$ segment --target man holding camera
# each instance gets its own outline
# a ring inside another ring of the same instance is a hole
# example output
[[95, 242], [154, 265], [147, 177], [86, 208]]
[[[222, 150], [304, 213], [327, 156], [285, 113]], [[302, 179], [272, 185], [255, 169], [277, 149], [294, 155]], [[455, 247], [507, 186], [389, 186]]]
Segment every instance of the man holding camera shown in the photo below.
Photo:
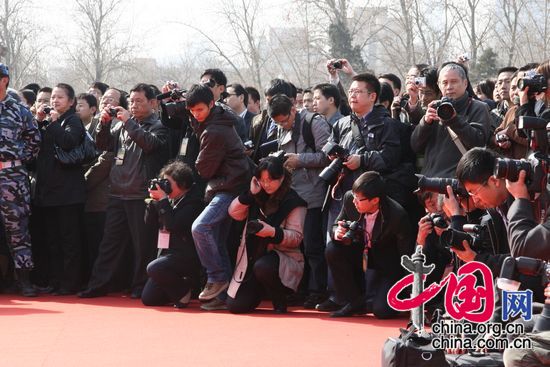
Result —
[[[341, 195], [351, 188], [354, 181], [362, 172], [369, 170], [380, 172], [383, 176], [394, 171], [399, 164], [400, 154], [400, 137], [387, 109], [380, 105], [375, 105], [380, 93], [380, 84], [377, 78], [371, 74], [365, 73], [354, 76], [348, 94], [348, 99], [353, 112], [351, 116], [346, 116], [337, 121], [323, 150], [333, 162], [329, 167], [333, 168], [325, 178], [332, 183], [331, 197], [336, 199], [330, 201], [328, 223], [332, 225], [342, 206]], [[343, 169], [335, 170], [334, 162], [339, 157]]]
[[225, 307], [225, 291], [228, 287], [231, 274], [231, 268], [227, 246], [227, 238], [229, 234], [231, 219], [228, 214], [228, 208], [234, 197], [246, 189], [250, 179], [250, 167], [245, 153], [243, 144], [234, 128], [235, 120], [234, 114], [214, 104], [214, 96], [210, 88], [205, 85], [194, 85], [187, 94], [187, 108], [192, 116], [191, 122], [200, 143], [200, 150], [195, 163], [196, 170], [202, 179], [207, 183], [205, 198], [207, 206], [192, 224], [192, 233], [199, 258], [207, 273], [207, 284], [199, 296], [200, 301], [211, 301], [201, 307], [206, 310], [213, 310]]
[[[167, 129], [162, 125], [153, 109], [155, 93], [148, 84], [138, 84], [130, 91], [130, 112], [119, 106], [106, 105], [101, 114], [101, 123], [98, 127], [96, 142], [99, 149], [116, 153], [110, 173], [110, 187], [109, 200], [107, 208], [104, 234], [87, 289], [78, 294], [82, 298], [91, 298], [105, 295], [108, 290], [108, 285], [114, 275], [125, 250], [125, 245], [130, 241], [134, 248], [134, 270], [131, 286], [131, 298], [140, 298], [147, 276], [145, 270], [147, 264], [155, 254], [150, 242], [152, 237], [144, 223], [145, 205], [144, 199], [148, 196], [147, 188], [149, 179], [155, 177], [167, 159]], [[114, 116], [116, 124], [112, 124]]]
[[465, 70], [462, 66], [455, 63], [447, 63], [439, 70], [438, 83], [444, 99], [430, 103], [425, 115], [413, 132], [411, 138], [411, 146], [416, 153], [424, 153], [425, 160], [422, 174], [431, 177], [454, 177], [456, 166], [461, 156], [469, 149], [476, 146], [485, 146], [489, 136], [490, 118], [487, 105], [473, 98], [467, 93], [468, 83], [468, 78]]
[[[278, 136], [278, 145], [280, 150], [284, 151], [285, 167], [292, 172], [292, 187], [308, 205], [304, 226], [304, 253], [310, 267], [308, 285], [310, 294], [305, 303], [305, 308], [314, 308], [317, 303], [323, 302], [326, 289], [327, 270], [324, 255], [324, 242], [322, 226], [322, 217], [321, 208], [323, 204], [326, 188], [326, 183], [318, 176], [323, 167], [327, 166], [328, 160], [322, 149], [330, 134], [330, 125], [319, 115], [314, 116], [309, 122], [307, 111], [298, 112], [292, 101], [285, 95], [279, 94], [270, 99], [268, 111], [270, 116], [280, 128]], [[306, 134], [310, 134], [310, 138], [306, 138]]]
[[352, 190], [345, 194], [343, 207], [331, 231], [332, 240], [327, 244], [326, 258], [334, 280], [334, 287], [339, 301], [343, 303], [342, 307], [330, 314], [331, 317], [347, 317], [371, 311], [377, 318], [392, 318], [398, 313], [387, 304], [387, 292], [404, 273], [400, 263], [402, 255], [411, 255], [413, 246], [413, 235], [406, 212], [400, 205], [385, 194], [385, 184], [378, 172], [369, 171], [362, 174], [353, 184]]
[[[550, 218], [548, 214], [548, 203], [547, 199], [548, 193], [545, 186], [542, 193], [532, 202], [531, 195], [525, 182], [526, 175], [532, 176], [531, 172], [520, 171], [515, 182], [504, 178], [500, 178], [494, 175], [498, 157], [493, 151], [482, 148], [474, 148], [466, 153], [461, 159], [457, 167], [457, 177], [464, 185], [478, 208], [496, 208], [503, 218], [508, 236], [508, 240], [512, 256], [526, 256], [550, 261]], [[513, 165], [516, 161], [506, 161], [508, 165]]]

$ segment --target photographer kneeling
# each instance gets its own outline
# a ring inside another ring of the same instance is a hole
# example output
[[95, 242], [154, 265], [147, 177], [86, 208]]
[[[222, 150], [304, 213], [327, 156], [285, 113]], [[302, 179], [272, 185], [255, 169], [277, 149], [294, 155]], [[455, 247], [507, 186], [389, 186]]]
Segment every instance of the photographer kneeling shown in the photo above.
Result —
[[228, 296], [227, 303], [228, 310], [233, 313], [242, 313], [251, 312], [260, 304], [264, 291], [272, 300], [275, 312], [284, 314], [287, 310], [286, 295], [296, 291], [302, 277], [304, 268], [304, 257], [300, 250], [300, 244], [303, 238], [303, 228], [308, 204], [291, 188], [291, 173], [284, 168], [282, 159], [271, 156], [260, 160], [250, 184], [250, 190], [233, 200], [228, 210], [231, 217], [237, 221], [248, 220], [246, 242], [248, 255], [248, 264], [247, 273], [234, 298]]
[[149, 195], [153, 199], [147, 207], [146, 216], [146, 223], [159, 223], [160, 229], [158, 241], [159, 257], [147, 265], [147, 273], [149, 277], [146, 283], [141, 298], [144, 305], [149, 306], [159, 306], [172, 303], [177, 308], [185, 307], [189, 302], [193, 285], [197, 284], [200, 274], [200, 264], [191, 233], [191, 225], [204, 208], [201, 191], [193, 181], [193, 174], [191, 168], [182, 162], [176, 161], [166, 165], [161, 171], [160, 175], [161, 179], [153, 179], [149, 188]]
[[398, 203], [385, 194], [385, 183], [376, 171], [364, 172], [353, 184], [352, 189], [345, 194], [343, 208], [338, 216], [331, 232], [332, 241], [328, 245], [325, 253], [328, 264], [333, 276], [337, 298], [345, 303], [340, 309], [331, 313], [330, 317], [347, 317], [363, 313], [371, 312], [378, 318], [391, 318], [398, 314], [387, 303], [387, 292], [404, 273], [401, 263], [401, 255], [410, 255], [413, 251], [413, 235], [406, 212]]

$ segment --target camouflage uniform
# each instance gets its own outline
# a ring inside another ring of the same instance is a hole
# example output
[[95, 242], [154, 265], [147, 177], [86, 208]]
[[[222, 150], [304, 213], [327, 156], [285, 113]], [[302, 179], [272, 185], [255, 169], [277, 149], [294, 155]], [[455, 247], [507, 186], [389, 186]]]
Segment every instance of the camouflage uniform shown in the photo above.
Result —
[[30, 189], [28, 173], [24, 164], [37, 156], [40, 146], [40, 134], [37, 124], [29, 110], [10, 96], [8, 94], [0, 103], [0, 215], [4, 225], [8, 247], [13, 258], [16, 269], [31, 269], [33, 265], [32, 260], [31, 241], [28, 226], [30, 211]]

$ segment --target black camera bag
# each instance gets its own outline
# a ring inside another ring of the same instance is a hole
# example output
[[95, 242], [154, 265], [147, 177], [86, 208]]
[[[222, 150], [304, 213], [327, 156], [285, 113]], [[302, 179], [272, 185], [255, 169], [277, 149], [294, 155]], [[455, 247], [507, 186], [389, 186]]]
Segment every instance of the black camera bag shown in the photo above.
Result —
[[445, 358], [445, 354], [443, 350], [433, 348], [431, 342], [434, 337], [434, 333], [427, 333], [427, 336], [420, 336], [416, 334], [411, 325], [408, 329], [400, 329], [401, 335], [397, 338], [388, 338], [384, 344], [382, 351], [382, 367], [448, 367], [449, 365]]
[[466, 367], [470, 366], [472, 367], [476, 366], [485, 367], [504, 367], [503, 358], [502, 353], [492, 352], [490, 353], [484, 353], [476, 354], [478, 353], [460, 354], [447, 354], [446, 357], [447, 361], [451, 367]]

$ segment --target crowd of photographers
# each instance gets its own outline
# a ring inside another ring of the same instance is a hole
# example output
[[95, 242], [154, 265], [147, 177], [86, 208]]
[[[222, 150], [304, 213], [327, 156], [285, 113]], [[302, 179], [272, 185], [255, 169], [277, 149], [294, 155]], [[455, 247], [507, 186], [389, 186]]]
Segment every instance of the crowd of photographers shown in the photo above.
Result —
[[[303, 91], [287, 81], [275, 78], [264, 91], [264, 109], [257, 89], [229, 83], [221, 69], [207, 69], [188, 91], [171, 81], [160, 87], [139, 83], [128, 93], [98, 82], [86, 93], [76, 95], [71, 85], [61, 83], [52, 88], [29, 85], [18, 92], [9, 88], [9, 69], [0, 63], [0, 158], [2, 237], [0, 266], [4, 289], [18, 289], [25, 297], [48, 293], [92, 298], [123, 288], [147, 305], [187, 306], [193, 297], [198, 297], [204, 310], [228, 309], [236, 313], [253, 311], [265, 295], [272, 300], [275, 312], [286, 312], [289, 303], [340, 317], [371, 313], [382, 319], [397, 316], [385, 299], [390, 287], [405, 274], [400, 262], [402, 255], [411, 255], [421, 245], [428, 264], [435, 264], [426, 286], [471, 261], [484, 262], [497, 278], [506, 263], [507, 274], [534, 292], [534, 299], [542, 303], [550, 265], [550, 224], [548, 210], [548, 122], [550, 118], [550, 61], [500, 69], [495, 78], [471, 85], [466, 59], [438, 66], [414, 65], [408, 70], [404, 84], [395, 74], [356, 73], [346, 59], [327, 61], [328, 81]], [[435, 298], [427, 306], [429, 312], [442, 307], [442, 298]], [[95, 155], [86, 153], [86, 139], [95, 141]], [[550, 317], [549, 301], [541, 317]]]

